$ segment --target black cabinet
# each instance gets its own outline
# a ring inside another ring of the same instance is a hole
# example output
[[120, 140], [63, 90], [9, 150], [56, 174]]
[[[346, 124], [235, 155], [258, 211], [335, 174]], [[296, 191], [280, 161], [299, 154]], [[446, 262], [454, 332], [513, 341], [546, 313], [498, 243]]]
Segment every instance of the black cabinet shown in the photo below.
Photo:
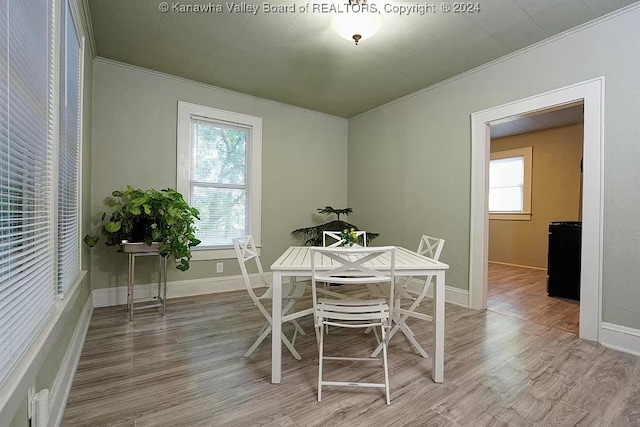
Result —
[[566, 298], [576, 300], [580, 299], [581, 246], [581, 231], [582, 223], [574, 221], [563, 221], [549, 223], [548, 246], [547, 289], [548, 295]]

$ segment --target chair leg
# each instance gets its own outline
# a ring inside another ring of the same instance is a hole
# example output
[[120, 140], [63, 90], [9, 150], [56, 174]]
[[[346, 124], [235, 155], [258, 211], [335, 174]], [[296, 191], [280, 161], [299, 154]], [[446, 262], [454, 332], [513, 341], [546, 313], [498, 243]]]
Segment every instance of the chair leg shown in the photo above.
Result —
[[283, 332], [281, 334], [281, 338], [283, 342], [287, 348], [291, 353], [295, 359], [300, 360], [301, 360], [301, 356], [299, 354], [295, 349], [292, 344]]
[[305, 336], [306, 334], [306, 333], [302, 328], [297, 321], [298, 320], [292, 320], [291, 322], [298, 333], [299, 334]]
[[324, 333], [322, 333], [322, 329], [325, 329], [321, 326], [319, 337], [319, 348], [318, 377], [318, 402], [322, 401], [321, 400], [322, 384], [323, 368], [323, 351], [324, 337]]
[[[259, 336], [251, 347], [247, 351], [244, 355], [244, 357], [250, 357], [251, 355], [256, 349], [272, 331], [272, 327], [268, 325]], [[287, 348], [291, 353], [296, 360], [301, 360], [301, 356], [295, 349], [292, 343], [288, 339], [282, 331], [281, 336], [283, 342]], [[295, 332], [294, 334], [294, 341], [295, 339]]]
[[266, 329], [270, 327], [270, 326], [269, 322], [264, 322], [263, 326], [257, 334], [257, 336], [260, 336]]
[[[406, 320], [408, 319], [408, 315], [403, 315], [397, 323], [392, 327], [390, 332], [387, 338], [389, 341], [395, 334], [400, 329], [410, 342], [420, 354], [423, 358], [429, 358], [427, 353], [417, 341], [415, 338], [415, 334], [406, 324]], [[370, 357], [375, 357], [379, 354], [382, 348], [379, 344]]]
[[[381, 344], [381, 340], [379, 335], [378, 334], [377, 329], [374, 327], [370, 327], [374, 334], [376, 338], [376, 342], [380, 345]], [[367, 329], [369, 329], [368, 327]]]
[[414, 347], [421, 355], [424, 358], [429, 358], [428, 354], [426, 352], [422, 347], [416, 340], [412, 330], [405, 324], [402, 324], [401, 329], [404, 334]]
[[244, 355], [244, 357], [249, 357], [262, 342], [270, 333], [272, 329], [270, 325], [265, 328], [263, 328], [263, 330], [254, 343], [247, 351]]
[[[297, 321], [295, 319], [290, 322], [293, 324], [294, 328], [294, 333], [291, 341], [292, 345], [295, 345], [295, 341], [298, 334], [302, 335], [306, 335], [306, 334]], [[282, 314], [283, 316], [289, 313], [289, 312], [294, 306], [295, 302], [296, 301], [292, 300], [283, 308]]]
[[387, 337], [385, 333], [386, 327], [384, 323], [381, 328], [382, 343], [383, 349], [383, 357], [384, 371], [385, 385], [386, 405], [390, 405], [389, 379], [388, 365], [387, 352]]

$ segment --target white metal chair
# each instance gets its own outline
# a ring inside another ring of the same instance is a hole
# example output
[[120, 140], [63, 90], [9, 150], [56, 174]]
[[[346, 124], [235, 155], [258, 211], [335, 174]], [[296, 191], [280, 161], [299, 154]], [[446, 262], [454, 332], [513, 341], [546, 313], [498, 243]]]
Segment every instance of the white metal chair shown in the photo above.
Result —
[[[318, 401], [321, 401], [323, 386], [353, 386], [385, 388], [386, 404], [390, 404], [388, 365], [387, 358], [387, 338], [392, 300], [389, 305], [385, 299], [358, 299], [354, 298], [336, 299], [328, 299], [318, 298], [317, 282], [346, 284], [389, 283], [391, 291], [390, 299], [394, 297], [395, 247], [386, 247], [362, 248], [314, 248], [310, 250], [312, 278], [312, 290], [315, 328], [319, 351], [318, 374]], [[323, 329], [327, 326], [354, 328], [380, 327], [381, 333], [382, 360], [384, 369], [384, 383], [372, 383], [348, 381], [323, 381], [323, 367], [326, 360], [376, 361], [370, 358], [324, 356], [324, 336]], [[376, 269], [375, 265], [388, 265], [390, 270], [381, 271]]]
[[[323, 231], [323, 247], [341, 247], [345, 240], [341, 237], [341, 231]], [[367, 238], [366, 231], [359, 230], [354, 232], [359, 241], [361, 238], [362, 243], [361, 247], [367, 247]], [[323, 288], [323, 293], [327, 296], [332, 296], [338, 298], [345, 298], [338, 293], [332, 292], [327, 289], [329, 284], [325, 282]], [[326, 330], [328, 334], [329, 329], [327, 326]]]
[[[247, 351], [244, 356], [249, 357], [266, 337], [271, 333], [272, 327], [272, 318], [270, 314], [263, 305], [262, 300], [272, 299], [272, 292], [271, 285], [266, 281], [258, 253], [252, 236], [245, 236], [247, 237], [233, 239], [234, 248], [248, 293], [254, 303], [266, 320], [256, 340], [253, 344]], [[303, 296], [307, 282], [283, 284], [283, 304], [282, 313], [283, 317], [293, 310], [295, 303], [295, 299]], [[294, 334], [291, 342], [282, 332], [281, 337], [284, 344], [294, 357], [300, 361], [301, 357], [294, 347], [295, 341], [297, 334], [306, 335], [298, 323], [296, 319], [312, 313], [313, 308], [290, 313], [286, 318], [294, 325]], [[266, 287], [266, 291], [259, 297], [255, 294], [247, 269], [247, 264], [251, 259], [255, 260], [258, 278], [263, 286]]]
[[[341, 231], [323, 231], [323, 247], [337, 247], [341, 246], [344, 242], [344, 240], [341, 236]], [[362, 244], [359, 246], [367, 247], [367, 236], [365, 231], [359, 230], [355, 232], [359, 242], [362, 241]]]
[[[398, 283], [396, 290], [396, 296], [394, 310], [394, 324], [389, 334], [389, 341], [400, 329], [414, 347], [424, 358], [428, 358], [428, 354], [417, 341], [414, 333], [406, 323], [409, 317], [427, 321], [433, 321], [433, 317], [416, 311], [422, 301], [427, 295], [433, 281], [433, 275], [425, 276], [425, 281], [419, 290], [412, 289], [411, 285], [413, 277], [407, 277], [402, 283]], [[442, 251], [445, 241], [444, 239], [423, 235], [418, 246], [417, 253], [438, 261]], [[411, 302], [408, 308], [402, 308], [401, 303], [403, 299]], [[372, 355], [375, 356], [382, 350], [379, 345]]]

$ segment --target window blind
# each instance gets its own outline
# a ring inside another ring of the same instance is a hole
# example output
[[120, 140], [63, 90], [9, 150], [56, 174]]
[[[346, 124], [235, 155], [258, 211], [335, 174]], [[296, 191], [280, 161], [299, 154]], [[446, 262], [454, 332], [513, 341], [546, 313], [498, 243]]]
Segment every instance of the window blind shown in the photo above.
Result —
[[47, 321], [55, 305], [54, 248], [52, 235], [53, 225], [53, 148], [52, 116], [53, 112], [52, 31], [53, 2], [49, 0], [14, 1], [0, 0], [0, 256], [0, 384], [4, 381]]
[[233, 238], [250, 235], [250, 208], [249, 165], [251, 129], [247, 127], [195, 117], [191, 117], [191, 172], [190, 204], [200, 211], [200, 219], [197, 223], [197, 236], [202, 242], [200, 247], [231, 247]]
[[79, 186], [80, 96], [80, 75], [81, 45], [68, 1], [64, 1], [62, 11], [60, 23], [62, 39], [61, 43], [59, 115], [58, 178], [58, 291], [61, 298], [78, 276], [80, 269], [79, 210], [78, 190]]

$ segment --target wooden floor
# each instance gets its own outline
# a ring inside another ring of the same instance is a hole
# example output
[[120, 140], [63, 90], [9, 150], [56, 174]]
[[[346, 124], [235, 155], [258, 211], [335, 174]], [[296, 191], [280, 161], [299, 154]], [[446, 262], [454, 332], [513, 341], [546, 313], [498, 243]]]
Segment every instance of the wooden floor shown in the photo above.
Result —
[[577, 335], [579, 330], [579, 302], [568, 299], [548, 296], [546, 290], [546, 271], [522, 267], [490, 263], [488, 267], [488, 295], [487, 302], [488, 310], [540, 324], [567, 331]]
[[[295, 343], [304, 360], [298, 362], [285, 352], [283, 359], [283, 383], [277, 386], [270, 383], [270, 344], [265, 342], [249, 360], [242, 357], [262, 324], [260, 316], [244, 291], [169, 300], [165, 318], [154, 312], [139, 312], [130, 324], [122, 307], [95, 309], [63, 419], [64, 426], [398, 426], [581, 425], [589, 426], [640, 425], [640, 358], [612, 350], [577, 338], [575, 334], [490, 311], [474, 311], [446, 304], [445, 383], [436, 385], [431, 378], [431, 360], [417, 356], [402, 336], [396, 335], [390, 345], [391, 406], [385, 405], [382, 389], [325, 388], [321, 404], [316, 401], [317, 355], [311, 320], [303, 319], [302, 325], [309, 334]], [[327, 353], [347, 351], [354, 346], [361, 346], [365, 355], [374, 345], [374, 336], [360, 331], [331, 331], [326, 340]], [[329, 377], [377, 382], [382, 378], [377, 365], [336, 362], [326, 365]], [[430, 343], [432, 325], [425, 322], [411, 323], [420, 342]]]

